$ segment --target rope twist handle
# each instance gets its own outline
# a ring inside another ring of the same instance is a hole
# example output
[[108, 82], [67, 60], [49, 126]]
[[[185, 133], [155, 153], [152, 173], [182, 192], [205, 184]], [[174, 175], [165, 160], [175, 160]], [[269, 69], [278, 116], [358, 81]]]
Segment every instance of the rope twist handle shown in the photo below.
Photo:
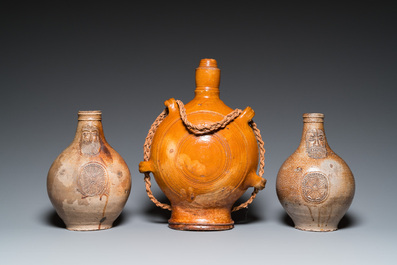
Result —
[[[209, 124], [205, 124], [195, 125], [188, 121], [186, 111], [184, 105], [181, 100], [176, 100], [177, 104], [178, 104], [181, 118], [186, 127], [196, 135], [201, 135], [221, 129], [225, 127], [242, 113], [242, 110], [236, 109], [224, 117], [221, 121]], [[158, 127], [168, 114], [167, 108], [165, 109], [156, 119], [153, 123], [145, 140], [144, 147], [144, 161], [149, 161], [152, 142], [155, 133]], [[264, 164], [265, 156], [265, 150], [263, 141], [259, 130], [255, 122], [251, 120], [249, 124], [253, 130], [259, 145], [260, 153], [260, 160], [258, 176], [263, 177], [265, 162]], [[144, 176], [145, 185], [148, 196], [156, 206], [170, 211], [172, 210], [171, 205], [159, 202], [154, 196], [151, 190], [151, 186], [150, 173], [145, 171]], [[249, 204], [251, 204], [259, 192], [259, 188], [255, 188], [248, 200], [238, 206], [232, 208], [232, 212], [237, 211], [243, 208], [247, 208]]]

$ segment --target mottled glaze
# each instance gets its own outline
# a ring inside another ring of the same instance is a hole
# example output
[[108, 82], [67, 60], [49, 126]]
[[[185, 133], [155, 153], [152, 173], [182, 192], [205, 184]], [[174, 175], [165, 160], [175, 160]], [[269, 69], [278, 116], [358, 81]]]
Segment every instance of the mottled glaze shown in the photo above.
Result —
[[353, 199], [355, 188], [355, 183], [353, 175], [347, 164], [337, 155], [333, 152], [329, 146], [325, 135], [324, 126], [324, 115], [320, 113], [306, 113], [303, 116], [304, 127], [300, 144], [296, 151], [284, 162], [279, 171], [277, 178], [276, 188], [278, 197], [282, 205], [295, 224], [295, 228], [308, 231], [332, 231], [336, 230], [339, 222], [348, 209]]
[[101, 119], [101, 111], [80, 111], [78, 114], [78, 122], [75, 137], [71, 144], [55, 159], [48, 173], [47, 182], [47, 189], [49, 197], [58, 214], [64, 222], [68, 230], [98, 230], [111, 228], [114, 221], [120, 214], [129, 196], [131, 187], [131, 181], [130, 172], [124, 160], [107, 142], [104, 136]]
[[[254, 112], [249, 106], [233, 121], [224, 128], [204, 135], [195, 135], [186, 128], [181, 119], [178, 105], [173, 98], [164, 102], [168, 110], [168, 115], [159, 126], [154, 136], [149, 161], [140, 162], [140, 172], [152, 172], [159, 186], [171, 202], [172, 212], [169, 227], [182, 230], [224, 230], [233, 228], [234, 223], [231, 217], [231, 210], [234, 203], [249, 187], [264, 188], [265, 180], [256, 174], [258, 163], [258, 148], [257, 141], [249, 122], [254, 117]], [[185, 105], [188, 120], [194, 124], [208, 124], [218, 122], [234, 110], [224, 104], [219, 97], [220, 72], [214, 59], [202, 59], [196, 71], [196, 83], [195, 98]]]

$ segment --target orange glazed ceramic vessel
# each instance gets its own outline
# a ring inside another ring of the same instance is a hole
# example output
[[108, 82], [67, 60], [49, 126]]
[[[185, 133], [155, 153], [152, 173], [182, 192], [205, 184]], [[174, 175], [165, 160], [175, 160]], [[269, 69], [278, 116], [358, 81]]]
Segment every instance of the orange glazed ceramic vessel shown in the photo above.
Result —
[[355, 183], [353, 175], [347, 164], [337, 155], [333, 152], [329, 146], [325, 135], [324, 126], [324, 115], [320, 113], [308, 113], [303, 115], [303, 120], [304, 124], [301, 142], [296, 151], [284, 162], [279, 171], [276, 185], [278, 197], [282, 205], [295, 224], [295, 228], [308, 231], [332, 231], [336, 230], [339, 222], [348, 209], [353, 199], [355, 188]]
[[111, 228], [114, 221], [120, 214], [130, 194], [131, 182], [130, 172], [122, 157], [108, 144], [104, 136], [101, 119], [101, 111], [79, 111], [77, 130], [73, 141], [56, 159], [53, 163], [49, 171], [47, 179], [47, 189], [49, 197], [55, 209], [66, 225], [66, 228], [70, 230], [98, 230]]
[[[250, 187], [263, 189], [266, 181], [256, 174], [258, 163], [258, 145], [252, 128], [248, 125], [254, 115], [254, 111], [248, 107], [235, 119], [229, 123], [226, 127], [207, 134], [197, 135], [189, 131], [181, 119], [180, 107], [173, 98], [165, 102], [168, 111], [168, 115], [157, 128], [152, 143], [150, 159], [140, 163], [140, 173], [152, 172], [160, 188], [171, 202], [172, 214], [168, 224], [170, 228], [182, 230], [224, 230], [233, 228], [234, 223], [231, 217], [231, 210], [234, 203]], [[220, 72], [214, 59], [202, 59], [196, 71], [196, 83], [195, 98], [185, 106], [187, 117], [192, 124], [201, 125], [219, 122], [227, 115], [233, 111], [220, 100], [219, 95]]]

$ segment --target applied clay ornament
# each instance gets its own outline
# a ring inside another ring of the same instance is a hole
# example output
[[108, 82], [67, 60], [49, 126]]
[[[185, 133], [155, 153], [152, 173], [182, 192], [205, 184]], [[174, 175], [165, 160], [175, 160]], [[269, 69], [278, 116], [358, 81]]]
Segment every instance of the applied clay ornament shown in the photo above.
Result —
[[[196, 83], [195, 98], [185, 105], [180, 100], [170, 99], [165, 102], [166, 108], [152, 125], [145, 143], [144, 160], [139, 166], [140, 173], [145, 173], [146, 188], [149, 196], [157, 206], [173, 211], [169, 222], [169, 228], [181, 230], [226, 230], [234, 227], [234, 223], [231, 217], [231, 211], [247, 207], [255, 197], [258, 191], [264, 188], [266, 180], [262, 178], [264, 163], [264, 150], [259, 131], [252, 119], [255, 112], [249, 107], [242, 111], [238, 109], [234, 110], [225, 105], [219, 97], [220, 72], [214, 59], [202, 59], [196, 71]], [[154, 176], [156, 181], [161, 189], [170, 201], [171, 205], [161, 203], [155, 199], [150, 189], [150, 171]], [[233, 208], [233, 204], [250, 187], [254, 187], [254, 191], [247, 202]], [[260, 168], [257, 176], [258, 158], [260, 162]]]
[[78, 116], [78, 122], [76, 134], [73, 141], [58, 157], [53, 163], [49, 171], [47, 179], [47, 189], [49, 197], [58, 214], [66, 225], [66, 229], [85, 231], [106, 229], [111, 228], [114, 221], [120, 214], [129, 196], [131, 187], [131, 181], [130, 172], [124, 160], [107, 142], [104, 136], [101, 119], [101, 111], [79, 111]]
[[345, 214], [349, 207], [353, 199], [355, 190], [355, 183], [353, 175], [347, 164], [337, 155], [333, 152], [329, 146], [325, 135], [324, 126], [324, 115], [320, 113], [307, 113], [302, 115], [304, 124], [301, 142], [296, 151], [284, 162], [279, 171], [277, 178], [276, 188], [278, 197], [282, 205], [295, 224], [295, 228], [307, 231], [333, 231], [337, 229], [339, 222]]

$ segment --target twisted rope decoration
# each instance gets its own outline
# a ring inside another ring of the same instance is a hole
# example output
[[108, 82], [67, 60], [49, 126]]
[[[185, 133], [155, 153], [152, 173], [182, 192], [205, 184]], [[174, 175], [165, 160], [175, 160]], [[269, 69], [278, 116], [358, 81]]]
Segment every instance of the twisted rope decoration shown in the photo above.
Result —
[[[153, 123], [151, 127], [145, 140], [144, 147], [144, 161], [148, 161], [150, 157], [150, 150], [154, 135], [158, 127], [168, 114], [166, 108], [156, 119]], [[171, 211], [172, 209], [170, 205], [168, 204], [162, 203], [157, 200], [154, 196], [151, 190], [150, 172], [146, 172], [144, 173], [145, 177], [144, 178], [146, 191], [148, 195], [148, 196], [157, 207]]]
[[[236, 109], [224, 117], [221, 121], [209, 124], [205, 124], [195, 125], [188, 121], [185, 107], [181, 100], [176, 100], [179, 107], [180, 115], [183, 122], [190, 131], [197, 135], [201, 135], [216, 131], [225, 127], [242, 113], [242, 110]], [[166, 108], [155, 120], [152, 125], [145, 140], [144, 147], [144, 161], [149, 161], [152, 142], [156, 131], [161, 122], [168, 116], [168, 112]], [[259, 145], [260, 153], [260, 160], [258, 176], [263, 177], [265, 162], [264, 164], [265, 156], [265, 150], [263, 141], [259, 130], [255, 122], [251, 120], [249, 124], [253, 130]], [[144, 176], [145, 186], [148, 196], [157, 207], [171, 211], [172, 209], [171, 205], [159, 202], [154, 196], [151, 190], [151, 186], [150, 173], [145, 171]], [[247, 208], [249, 204], [251, 204], [257, 195], [259, 189], [255, 188], [248, 200], [238, 206], [233, 207], [232, 212], [237, 211], [243, 208]]]
[[225, 127], [242, 113], [242, 110], [238, 109], [236, 109], [224, 117], [221, 121], [209, 124], [201, 124], [195, 125], [188, 121], [187, 117], [186, 110], [182, 101], [178, 100], [176, 100], [177, 103], [179, 107], [180, 113], [181, 118], [183, 122], [190, 131], [197, 135], [201, 135], [216, 131]]

